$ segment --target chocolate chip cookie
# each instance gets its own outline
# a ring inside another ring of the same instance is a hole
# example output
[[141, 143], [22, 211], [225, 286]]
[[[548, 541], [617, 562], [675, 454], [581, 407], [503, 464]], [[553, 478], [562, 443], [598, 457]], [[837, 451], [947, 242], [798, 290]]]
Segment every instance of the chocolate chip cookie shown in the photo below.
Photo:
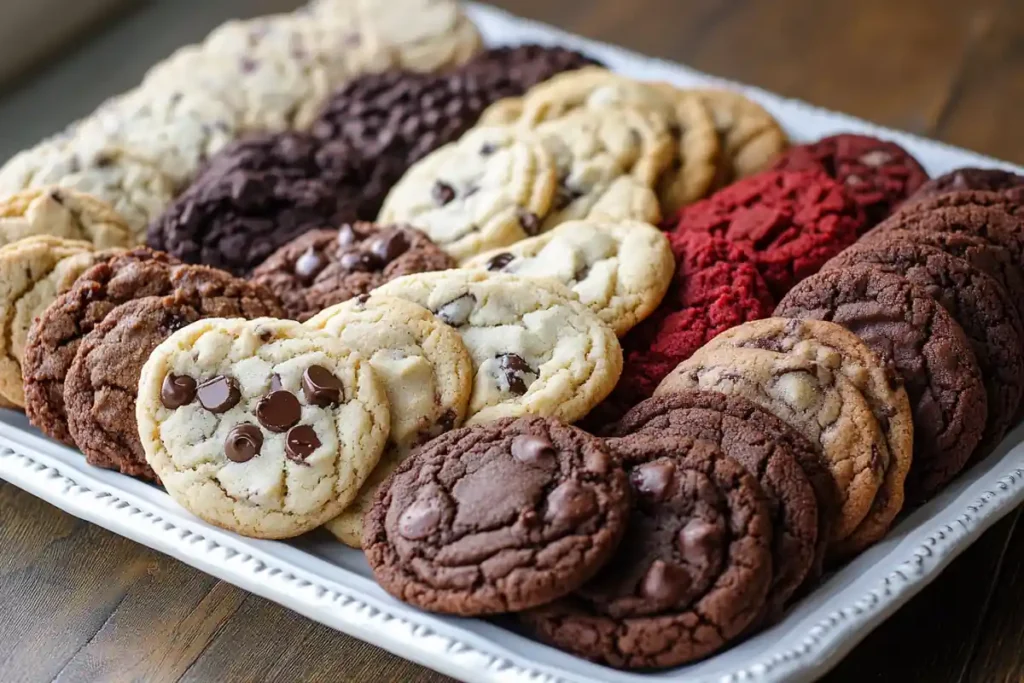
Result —
[[422, 232], [405, 226], [379, 226], [368, 223], [345, 224], [338, 229], [317, 229], [304, 234], [278, 249], [261, 265], [254, 270], [250, 279], [265, 286], [280, 297], [288, 315], [296, 320], [305, 321], [325, 308], [365, 293], [390, 280], [408, 274], [455, 268], [456, 262], [437, 246]]
[[25, 190], [8, 196], [0, 200], [0, 246], [11, 243], [26, 237], [45, 235], [89, 242], [98, 249], [126, 247], [133, 243], [134, 237], [127, 223], [105, 202], [89, 195], [72, 190], [54, 187]]
[[661, 437], [643, 434], [628, 440], [628, 448], [616, 448], [616, 455], [628, 465], [634, 501], [625, 538], [607, 566], [597, 576], [569, 597], [519, 615], [523, 623], [542, 640], [582, 657], [618, 668], [641, 669], [675, 666], [707, 656], [741, 634], [762, 612], [771, 582], [771, 517], [756, 480], [740, 465], [711, 444], [682, 437]]
[[174, 500], [209, 523], [255, 538], [286, 538], [305, 533], [334, 517], [352, 500], [378, 460], [387, 438], [390, 418], [386, 396], [367, 361], [333, 337], [288, 320], [207, 319], [180, 329], [156, 347], [142, 369], [134, 415], [147, 461]]
[[988, 415], [984, 382], [969, 340], [960, 326], [927, 291], [903, 278], [868, 266], [857, 266], [823, 272], [804, 281], [781, 301], [775, 312], [778, 316], [826, 320], [840, 324], [856, 334], [884, 361], [892, 366], [902, 379], [910, 399], [914, 417], [915, 439], [913, 462], [906, 484], [907, 496], [912, 502], [927, 499], [951, 480], [965, 465], [981, 439]]
[[922, 185], [912, 197], [912, 201], [928, 198], [936, 195], [962, 191], [996, 191], [1013, 190], [1024, 187], [1024, 176], [1011, 172], [999, 169], [964, 167], [949, 172], [930, 180]]
[[720, 188], [740, 179], [766, 169], [777, 155], [787, 147], [788, 139], [780, 124], [758, 103], [736, 91], [720, 89], [692, 91], [699, 97], [711, 114], [721, 147], [717, 171], [712, 187]]
[[626, 529], [629, 507], [627, 476], [599, 439], [555, 420], [525, 416], [457, 430], [429, 442], [402, 464], [380, 489], [364, 522], [363, 546], [377, 582], [392, 595], [418, 607], [436, 612], [468, 616], [518, 611], [546, 603], [574, 590], [593, 576], [614, 552]]
[[[628, 450], [632, 439], [654, 436], [682, 436], [714, 443], [727, 456], [739, 462], [760, 484], [769, 505], [773, 528], [773, 579], [765, 610], [765, 618], [771, 622], [781, 614], [787, 602], [807, 579], [816, 579], [828, 540], [837, 501], [835, 485], [811, 444], [786, 424], [741, 397], [709, 392], [679, 392], [651, 398], [634, 407], [610, 430], [612, 451]], [[819, 509], [818, 498], [824, 502]]]

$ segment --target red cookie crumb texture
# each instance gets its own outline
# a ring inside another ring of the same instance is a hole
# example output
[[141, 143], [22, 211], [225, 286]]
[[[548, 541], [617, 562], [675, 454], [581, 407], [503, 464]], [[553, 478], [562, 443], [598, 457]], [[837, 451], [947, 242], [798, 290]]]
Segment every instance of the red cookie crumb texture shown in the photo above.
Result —
[[865, 229], [881, 221], [928, 180], [927, 172], [911, 154], [895, 143], [868, 136], [849, 134], [841, 134], [824, 138], [814, 143], [794, 146], [782, 153], [772, 167], [776, 170], [820, 170], [841, 183], [853, 199], [864, 211], [868, 221]]
[[866, 225], [863, 212], [838, 183], [819, 171], [771, 171], [749, 177], [681, 210], [668, 230], [670, 240], [677, 243], [695, 233], [726, 239], [738, 250], [745, 251], [763, 278], [774, 297], [779, 298], [801, 280], [817, 272], [824, 263], [855, 241]]

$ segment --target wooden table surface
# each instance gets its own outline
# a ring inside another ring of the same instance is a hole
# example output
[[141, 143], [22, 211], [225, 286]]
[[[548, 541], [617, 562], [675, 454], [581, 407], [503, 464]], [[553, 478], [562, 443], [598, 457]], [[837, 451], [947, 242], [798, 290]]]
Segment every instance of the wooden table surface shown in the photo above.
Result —
[[[1024, 3], [1017, 0], [498, 0], [495, 5], [578, 32], [899, 128], [1024, 164]], [[292, 681], [441, 681], [449, 679], [324, 627], [137, 544], [66, 514], [0, 481], [0, 681]], [[1018, 529], [1019, 510], [996, 525], [905, 608], [872, 634], [826, 680], [832, 682], [998, 683], [1024, 681], [1024, 529]], [[69, 119], [107, 94], [136, 81], [147, 64], [181, 40], [173, 30], [186, 31], [193, 40], [230, 13], [256, 13], [288, 8], [295, 1], [200, 2], [187, 25], [167, 19], [153, 41], [125, 40], [132, 54], [117, 53], [116, 77], [96, 72], [87, 94], [57, 113]], [[15, 114], [30, 132], [52, 108], [45, 98], [58, 91], [59, 77], [46, 71], [25, 88], [38, 91], [0, 104], [0, 121]], [[78, 63], [91, 64], [113, 45], [102, 35], [97, 47], [84, 48]], [[122, 38], [135, 35], [122, 27]]]

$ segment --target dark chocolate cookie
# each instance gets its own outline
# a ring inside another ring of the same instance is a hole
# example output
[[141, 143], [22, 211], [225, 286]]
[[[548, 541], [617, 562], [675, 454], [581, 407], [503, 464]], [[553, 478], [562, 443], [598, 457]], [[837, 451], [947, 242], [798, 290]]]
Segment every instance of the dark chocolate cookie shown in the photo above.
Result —
[[352, 148], [365, 163], [367, 180], [364, 191], [367, 204], [360, 217], [369, 220], [375, 217], [386, 194], [410, 166], [434, 150], [457, 139], [476, 123], [485, 109], [500, 99], [521, 95], [531, 87], [561, 72], [598, 63], [581, 53], [557, 47], [524, 45], [487, 50], [457, 69], [444, 73], [424, 73], [396, 71], [368, 75], [355, 79], [332, 96], [311, 128], [312, 133], [321, 139], [341, 141]]
[[[782, 421], [744, 398], [712, 392], [693, 391], [666, 394], [646, 400], [634, 407], [610, 430], [610, 436], [630, 438], [636, 434], [685, 436], [714, 443], [729, 457], [739, 462], [757, 479], [767, 497], [773, 522], [773, 583], [767, 599], [765, 618], [772, 621], [781, 614], [788, 600], [806, 580], [817, 578], [830, 536], [829, 529], [838, 508], [838, 492], [832, 478], [809, 441]], [[628, 446], [621, 446], [613, 439], [612, 451]]]
[[540, 638], [577, 655], [619, 668], [672, 667], [709, 655], [743, 633], [763, 611], [772, 576], [771, 522], [767, 504], [755, 479], [739, 463], [723, 455], [713, 444], [682, 437], [664, 437], [643, 433], [617, 442], [616, 454], [628, 465], [635, 496], [626, 537], [608, 565], [593, 579], [569, 597], [521, 614], [522, 622]]
[[896, 143], [868, 136], [847, 133], [827, 137], [813, 143], [793, 146], [780, 155], [773, 168], [781, 170], [798, 170], [819, 169], [841, 183], [856, 203], [862, 207], [867, 218], [867, 227], [874, 225], [884, 219], [900, 204], [918, 189], [928, 178], [926, 171], [912, 155]]
[[302, 235], [279, 249], [254, 271], [250, 279], [265, 286], [280, 297], [289, 316], [303, 322], [325, 308], [368, 292], [386, 282], [404, 275], [457, 267], [454, 259], [439, 248], [423, 232], [404, 226], [379, 226], [369, 223], [356, 223], [336, 229], [319, 229]]
[[967, 167], [954, 170], [930, 180], [922, 185], [912, 197], [913, 201], [951, 192], [970, 191], [992, 191], [996, 192], [1024, 188], [1024, 177], [1015, 173], [998, 169], [988, 169]]
[[166, 251], [187, 263], [211, 265], [239, 275], [246, 274], [277, 249], [301, 234], [317, 228], [333, 227], [356, 220], [359, 215], [366, 178], [357, 154], [339, 141], [321, 141], [305, 133], [284, 132], [247, 138], [227, 146], [214, 157], [191, 185], [149, 226], [147, 240], [148, 246]]
[[379, 489], [371, 509], [364, 517], [363, 547], [376, 579], [386, 591], [406, 602], [431, 611], [468, 616], [516, 611], [543, 604], [566, 594], [590, 579], [613, 553], [625, 531], [629, 509], [629, 488], [625, 474], [599, 438], [549, 418], [526, 417], [502, 420], [449, 432], [420, 447]]
[[987, 417], [987, 402], [984, 384], [978, 364], [965, 333], [945, 309], [922, 288], [899, 276], [868, 266], [858, 266], [822, 272], [804, 281], [781, 301], [775, 312], [776, 316], [826, 320], [840, 324], [856, 334], [902, 378], [909, 396], [914, 417], [915, 441], [913, 462], [906, 484], [907, 498], [913, 501], [921, 501], [936, 493], [963, 468], [981, 439]]
[[998, 282], [966, 261], [927, 245], [890, 239], [854, 245], [825, 265], [824, 270], [871, 264], [873, 268], [902, 276], [925, 290], [946, 309], [963, 329], [971, 343], [985, 382], [988, 402], [988, 422], [974, 457], [982, 457], [998, 444], [1014, 421], [1024, 388], [1024, 347], [1021, 336], [1021, 322], [1008, 295]]
[[64, 401], [71, 438], [92, 465], [112, 469], [144, 479], [155, 480], [156, 476], [146, 462], [135, 419], [135, 404], [141, 370], [153, 349], [173, 332], [198, 319], [212, 317], [251, 319], [278, 314], [280, 310], [276, 301], [260, 286], [235, 278], [224, 272], [201, 266], [178, 266], [170, 269], [168, 296], [149, 296], [135, 299], [113, 309], [81, 341], [64, 381]]

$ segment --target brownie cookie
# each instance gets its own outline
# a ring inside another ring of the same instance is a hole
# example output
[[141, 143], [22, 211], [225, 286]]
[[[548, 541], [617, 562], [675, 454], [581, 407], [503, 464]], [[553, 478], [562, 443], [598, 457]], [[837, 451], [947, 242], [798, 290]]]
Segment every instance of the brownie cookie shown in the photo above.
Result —
[[670, 437], [640, 434], [620, 442], [614, 453], [627, 464], [635, 499], [625, 538], [610, 562], [597, 576], [566, 599], [520, 614], [521, 621], [542, 640], [582, 657], [619, 668], [659, 668], [675, 666], [707, 656], [742, 634], [763, 611], [772, 578], [771, 517], [757, 481], [738, 463], [725, 455], [712, 444], [679, 436]]
[[995, 191], [1016, 190], [1024, 187], [1024, 177], [1015, 173], [998, 169], [989, 169], [967, 167], [954, 170], [930, 180], [922, 185], [912, 197], [913, 201], [951, 192], [968, 191]]
[[557, 421], [538, 417], [523, 417], [460, 429], [441, 436], [416, 451], [379, 490], [364, 523], [363, 547], [377, 583], [397, 598], [429, 611], [468, 616], [518, 611], [546, 603], [576, 589], [595, 574], [615, 550], [626, 529], [629, 507], [627, 477], [600, 439]]
[[935, 494], [963, 468], [981, 439], [988, 415], [984, 381], [970, 343], [963, 330], [943, 307], [922, 288], [901, 277], [866, 265], [823, 272], [805, 281], [782, 300], [776, 310], [778, 316], [826, 320], [837, 323], [851, 330], [897, 372], [904, 382], [914, 414], [915, 442], [913, 462], [906, 485], [909, 500], [921, 501]]
[[363, 174], [352, 151], [339, 142], [322, 142], [304, 133], [287, 132], [248, 138], [229, 145], [213, 158], [189, 188], [175, 199], [162, 215], [149, 226], [147, 242], [150, 247], [165, 251], [188, 263], [197, 263], [218, 267], [238, 275], [247, 274], [277, 249], [302, 234], [316, 228], [334, 227], [358, 219], [362, 198]]
[[[684, 392], [651, 398], [630, 410], [611, 430], [614, 437], [609, 444], [613, 451], [628, 451], [632, 440], [659, 436], [681, 436], [713, 443], [727, 456], [739, 462], [759, 482], [768, 502], [773, 525], [773, 579], [765, 610], [765, 618], [771, 622], [780, 615], [789, 599], [812, 573], [817, 558], [819, 568], [828, 539], [830, 515], [835, 513], [834, 485], [810, 443], [778, 419], [742, 398], [710, 392]], [[826, 508], [819, 511], [818, 494], [810, 476], [816, 476]], [[808, 477], [805, 466], [812, 471]]]
[[344, 225], [337, 229], [318, 229], [303, 234], [277, 250], [252, 273], [251, 280], [265, 286], [280, 297], [289, 316], [300, 321], [306, 320], [325, 308], [365, 293], [392, 279], [408, 274], [454, 268], [456, 262], [437, 246], [422, 232], [405, 226], [380, 226], [362, 222]]
[[977, 448], [976, 457], [981, 457], [997, 445], [1013, 423], [1024, 391], [1024, 346], [1021, 335], [1021, 322], [1009, 296], [996, 281], [966, 261], [926, 245], [880, 239], [875, 241], [855, 245], [828, 263], [825, 270], [871, 264], [874, 269], [900, 275], [923, 289], [945, 308], [963, 329], [971, 343], [986, 386], [988, 419], [982, 439]]
[[912, 155], [896, 143], [868, 136], [845, 133], [824, 138], [816, 142], [792, 147], [785, 151], [773, 164], [773, 168], [779, 170], [820, 170], [838, 181], [863, 210], [867, 218], [866, 228], [876, 224], [885, 218], [900, 204], [916, 191], [928, 178], [927, 172]]
[[780, 297], [800, 280], [816, 272], [824, 262], [854, 242], [865, 224], [863, 212], [848, 197], [840, 184], [819, 171], [773, 171], [739, 181], [707, 198], [682, 209], [673, 220], [670, 230], [670, 240], [680, 239], [687, 233], [704, 233], [744, 245], [774, 295]]
[[658, 387], [655, 396], [682, 391], [705, 390], [743, 397], [791, 425], [817, 447], [823, 462], [832, 475], [840, 495], [840, 509], [833, 531], [832, 542], [848, 538], [867, 516], [884, 478], [884, 460], [879, 445], [884, 443], [880, 427], [863, 395], [846, 377], [823, 364], [804, 358], [779, 354], [759, 349], [726, 348], [701, 352], [675, 369]]
[[135, 477], [153, 480], [155, 476], [147, 464], [135, 420], [135, 404], [141, 370], [153, 349], [176, 330], [202, 318], [258, 318], [273, 315], [279, 311], [276, 301], [261, 287], [233, 277], [221, 271], [201, 266], [178, 266], [170, 275], [170, 297], [143, 297], [114, 308], [81, 342], [64, 380], [64, 401], [71, 438], [92, 465], [117, 470]]

